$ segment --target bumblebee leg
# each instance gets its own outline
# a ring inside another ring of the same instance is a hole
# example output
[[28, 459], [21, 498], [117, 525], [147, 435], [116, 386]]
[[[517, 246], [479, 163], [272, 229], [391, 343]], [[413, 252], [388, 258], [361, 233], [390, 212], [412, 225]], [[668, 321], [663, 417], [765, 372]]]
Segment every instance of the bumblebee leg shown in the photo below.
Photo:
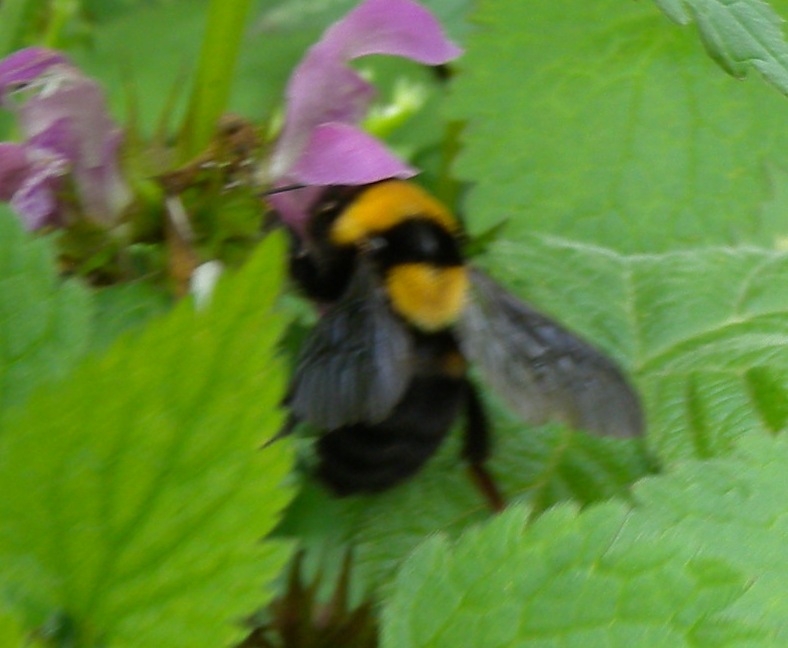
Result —
[[290, 414], [285, 422], [278, 432], [261, 446], [261, 449], [267, 448], [275, 442], [291, 434], [300, 422], [300, 420], [292, 414]]
[[486, 414], [481, 400], [475, 387], [471, 382], [466, 381], [466, 425], [462, 455], [469, 463], [468, 467], [470, 478], [483, 495], [494, 512], [501, 512], [505, 507], [505, 502], [494, 480], [485, 467], [484, 462], [489, 458], [491, 442], [490, 431]]

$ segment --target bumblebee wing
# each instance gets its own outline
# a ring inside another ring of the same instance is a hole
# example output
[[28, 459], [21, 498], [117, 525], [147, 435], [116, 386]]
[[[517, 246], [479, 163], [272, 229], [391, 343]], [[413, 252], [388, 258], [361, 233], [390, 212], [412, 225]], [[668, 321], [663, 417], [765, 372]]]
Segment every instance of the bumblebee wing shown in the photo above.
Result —
[[402, 397], [413, 373], [413, 356], [412, 339], [405, 325], [391, 312], [385, 292], [369, 264], [362, 259], [344, 296], [324, 313], [302, 347], [288, 397], [288, 403], [295, 417], [327, 430], [359, 422], [375, 423], [384, 419]]
[[477, 364], [486, 380], [524, 420], [537, 424], [553, 419], [601, 435], [627, 437], [641, 434], [643, 425], [639, 399], [616, 364], [608, 357], [549, 318], [530, 307], [483, 274], [473, 270], [471, 274], [471, 297], [459, 326], [462, 348], [467, 358]]

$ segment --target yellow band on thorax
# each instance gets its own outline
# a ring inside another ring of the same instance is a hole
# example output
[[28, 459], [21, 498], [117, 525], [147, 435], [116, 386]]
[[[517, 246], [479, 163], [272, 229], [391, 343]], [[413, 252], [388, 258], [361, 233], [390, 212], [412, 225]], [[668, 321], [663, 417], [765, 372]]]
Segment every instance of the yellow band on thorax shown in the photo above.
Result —
[[373, 185], [366, 189], [344, 210], [331, 227], [330, 241], [336, 245], [354, 245], [391, 228], [410, 218], [417, 217], [432, 220], [452, 234], [458, 229], [458, 223], [449, 210], [441, 203], [415, 184], [399, 180], [390, 180]]
[[465, 306], [468, 288], [468, 276], [464, 266], [441, 267], [425, 263], [404, 263], [393, 267], [386, 273], [386, 288], [393, 309], [408, 322], [425, 331], [431, 332], [447, 328], [454, 323]]

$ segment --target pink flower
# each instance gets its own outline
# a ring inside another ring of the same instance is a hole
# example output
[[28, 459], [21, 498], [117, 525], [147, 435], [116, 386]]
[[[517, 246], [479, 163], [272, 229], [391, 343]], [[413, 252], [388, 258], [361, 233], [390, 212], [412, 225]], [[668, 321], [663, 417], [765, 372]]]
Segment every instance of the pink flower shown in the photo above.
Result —
[[391, 177], [408, 178], [417, 172], [397, 158], [380, 142], [356, 126], [366, 114], [374, 95], [374, 88], [347, 64], [352, 60], [369, 54], [386, 54], [404, 57], [429, 65], [441, 64], [458, 57], [462, 51], [446, 37], [435, 17], [413, 0], [366, 0], [327, 30], [322, 39], [310, 49], [291, 77], [287, 89], [285, 123], [273, 156], [270, 174], [276, 187], [294, 184], [308, 185], [306, 189], [270, 196], [286, 224], [301, 229], [309, 205], [317, 193], [315, 186], [366, 184]]
[[62, 55], [52, 50], [34, 47], [19, 51], [0, 61], [0, 106], [15, 113], [25, 141], [20, 144], [0, 143], [0, 200], [8, 200], [30, 229], [64, 224], [66, 210], [61, 196], [70, 178], [76, 196], [78, 210], [86, 218], [100, 224], [112, 225], [130, 200], [129, 190], [119, 172], [117, 155], [122, 133], [108, 115], [103, 93], [96, 83], [84, 75]]

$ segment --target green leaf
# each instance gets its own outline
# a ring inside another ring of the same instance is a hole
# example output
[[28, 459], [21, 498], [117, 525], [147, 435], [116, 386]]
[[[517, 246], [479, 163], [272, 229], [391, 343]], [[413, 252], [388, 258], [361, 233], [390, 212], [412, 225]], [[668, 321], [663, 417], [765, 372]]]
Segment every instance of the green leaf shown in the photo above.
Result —
[[141, 646], [220, 646], [240, 638], [240, 620], [271, 596], [264, 586], [278, 571], [288, 554], [283, 543], [261, 542], [292, 493], [281, 483], [292, 463], [287, 442], [261, 452], [260, 445], [278, 429], [283, 369], [274, 354], [283, 323], [272, 307], [281, 282], [283, 241], [279, 238], [263, 244], [243, 271], [221, 284], [208, 309], [197, 313], [188, 301], [138, 335], [122, 337], [105, 356], [92, 358], [66, 380], [32, 397], [27, 407], [5, 417], [0, 447], [0, 561], [3, 566], [1, 593], [13, 602], [29, 629], [57, 620], [49, 634], [84, 645]]
[[51, 240], [32, 237], [23, 230], [18, 218], [7, 208], [0, 206], [0, 411], [5, 411], [9, 406], [23, 402], [35, 387], [63, 376], [87, 350], [91, 330], [92, 304], [88, 291], [74, 281], [62, 281], [56, 276], [55, 255]]
[[[726, 455], [747, 435], [769, 435], [785, 426], [788, 397], [788, 354], [785, 339], [788, 299], [784, 291], [774, 289], [788, 281], [788, 253], [751, 248], [722, 248], [651, 255], [621, 255], [610, 250], [552, 238], [529, 237], [527, 246], [501, 242], [490, 249], [490, 261], [495, 260], [494, 275], [520, 279], [508, 281], [515, 292], [615, 357], [629, 373], [643, 398], [647, 415], [646, 452], [635, 442], [597, 438], [552, 427], [528, 428], [500, 407], [493, 407], [494, 448], [489, 468], [507, 500], [528, 502], [535, 514], [562, 500], [585, 504], [613, 497], [627, 497], [629, 485], [655, 469], [648, 451], [667, 467], [678, 460]], [[352, 498], [324, 522], [324, 531], [311, 528], [312, 545], [321, 535], [326, 543], [335, 544], [337, 527], [342, 526], [344, 537], [355, 544], [359, 578], [367, 584], [385, 584], [407, 555], [427, 536], [441, 530], [453, 537], [490, 515], [481, 496], [465, 473], [459, 450], [459, 429], [420, 475], [409, 482], [379, 496]], [[304, 528], [294, 518], [319, 518], [328, 505], [325, 495], [290, 513], [290, 526]], [[494, 406], [495, 394], [487, 394]]]
[[96, 305], [96, 312], [94, 320], [94, 331], [91, 342], [92, 349], [104, 350], [122, 333], [138, 328], [156, 316], [164, 314], [172, 305], [172, 298], [159, 286], [142, 281], [131, 283], [119, 284], [99, 289], [94, 292], [94, 298]]
[[615, 497], [627, 497], [631, 484], [657, 467], [638, 442], [609, 438], [602, 438], [556, 426], [547, 426], [529, 429], [511, 416], [500, 416], [496, 429], [496, 456], [491, 465], [498, 482], [509, 497], [529, 501], [534, 512], [541, 512], [558, 502], [570, 500], [583, 505]]
[[666, 478], [646, 479], [635, 491], [637, 505], [649, 513], [642, 526], [656, 532], [672, 529], [685, 541], [689, 551], [702, 547], [703, 555], [723, 560], [748, 576], [749, 588], [728, 611], [728, 617], [738, 621], [757, 622], [771, 631], [772, 645], [785, 645], [788, 641], [788, 524], [785, 512], [785, 503], [788, 499], [788, 481], [785, 476], [788, 465], [788, 436], [783, 434], [773, 438], [753, 437], [745, 440], [734, 456], [707, 462], [692, 462], [681, 466]]
[[179, 124], [185, 109], [188, 90], [198, 55], [207, 14], [208, 0], [172, 0], [165, 2], [150, 2], [107, 19], [95, 33], [89, 49], [74, 49], [68, 53], [78, 66], [88, 74], [99, 79], [106, 92], [114, 116], [123, 124], [131, 118], [143, 126], [143, 132], [153, 132], [163, 121], [172, 128], [174, 124]]
[[467, 208], [472, 231], [484, 231], [504, 220], [507, 236], [516, 241], [533, 232], [548, 233], [625, 252], [650, 252], [697, 245], [754, 243], [769, 246], [786, 232], [785, 220], [763, 213], [763, 206], [773, 199], [772, 170], [788, 168], [788, 132], [784, 129], [785, 99], [760, 82], [741, 83], [719, 72], [690, 31], [675, 29], [652, 3], [611, 0], [526, 3], [515, 0], [482, 0], [476, 19], [483, 26], [471, 36], [448, 110], [451, 117], [465, 122], [464, 146], [455, 170], [472, 185]]
[[672, 20], [684, 26], [694, 19], [708, 53], [728, 72], [737, 77], [744, 77], [751, 65], [784, 94], [788, 94], [788, 46], [782, 34], [782, 20], [764, 0], [741, 0], [734, 2], [729, 0], [654, 0]]
[[[440, 530], [453, 537], [490, 516], [488, 504], [469, 478], [460, 455], [460, 432], [458, 428], [434, 459], [413, 479], [385, 493], [347, 498], [338, 502], [319, 486], [311, 484], [302, 491], [280, 531], [284, 536], [297, 538], [310, 549], [312, 560], [320, 564], [312, 569], [332, 573], [337, 563], [337, 548], [348, 542], [354, 546], [355, 563], [353, 573], [361, 590], [387, 586], [404, 558], [426, 537]], [[537, 513], [557, 502], [570, 500], [584, 504], [616, 496], [627, 497], [630, 484], [653, 470], [653, 465], [638, 443], [612, 439], [602, 439], [556, 427], [528, 428], [502, 412], [494, 420], [494, 451], [488, 467], [508, 502], [527, 501]]]
[[788, 460], [788, 437], [769, 440], [752, 438], [737, 458], [690, 462], [672, 474], [649, 479], [638, 491], [638, 505], [631, 510], [619, 503], [600, 504], [580, 513], [567, 505], [555, 508], [528, 526], [528, 511], [515, 506], [485, 526], [468, 532], [455, 544], [440, 536], [425, 542], [399, 570], [395, 588], [384, 614], [383, 646], [402, 648], [468, 645], [501, 646], [674, 646], [783, 645], [788, 623], [785, 611], [788, 527], [785, 523], [784, 506], [788, 492], [784, 473]]
[[[106, 90], [114, 112], [122, 121], [130, 114], [139, 121], [144, 133], [153, 132], [164, 119], [172, 132], [184, 118], [209, 11], [209, 0], [169, 0], [143, 3], [142, 7], [109, 16], [96, 32], [90, 49], [76, 50], [70, 53], [86, 72], [100, 79]], [[240, 49], [238, 65], [233, 76], [229, 110], [252, 119], [260, 119], [281, 105], [284, 87], [290, 73], [308, 47], [318, 38], [323, 27], [342, 14], [342, 7], [328, 15], [319, 11], [316, 24], [307, 29], [289, 29], [274, 16], [273, 21], [267, 18], [279, 7], [262, 6], [260, 15], [250, 21]], [[349, 9], [353, 2], [345, 2], [345, 7]]]
[[26, 639], [21, 626], [16, 618], [4, 607], [0, 607], [0, 644], [9, 648], [24, 648]]
[[788, 361], [785, 328], [788, 317], [788, 296], [774, 288], [788, 279], [788, 254], [753, 248], [721, 248], [643, 256], [620, 255], [608, 250], [556, 239], [541, 239], [529, 238], [528, 246], [500, 243], [492, 252], [501, 276], [522, 278], [513, 282], [514, 290], [611, 353], [632, 373], [644, 398], [648, 419], [648, 442], [664, 462], [687, 457], [707, 457], [728, 453], [738, 439], [749, 432], [772, 433], [784, 418]]
[[0, 5], [0, 57], [4, 57], [12, 51], [20, 40], [21, 33], [26, 28], [25, 21], [33, 13], [34, 3], [32, 0], [4, 0]]
[[[488, 467], [507, 502], [528, 502], [536, 514], [557, 502], [572, 501], [585, 504], [613, 497], [627, 497], [629, 486], [654, 468], [637, 444], [613, 439], [602, 439], [556, 427], [528, 428], [502, 415], [496, 418], [494, 452]], [[374, 497], [356, 498], [360, 510], [353, 510], [354, 539], [359, 572], [367, 582], [386, 586], [402, 561], [425, 538], [440, 530], [453, 537], [489, 517], [490, 511], [480, 492], [469, 478], [460, 455], [459, 443], [448, 444], [423, 473], [397, 489]]]
[[[627, 511], [622, 504], [607, 504], [580, 515], [571, 507], [560, 507], [549, 512], [528, 528], [526, 509], [514, 507], [484, 527], [465, 534], [454, 547], [442, 536], [426, 542], [401, 568], [392, 599], [384, 613], [383, 646], [401, 648], [482, 645], [488, 648], [516, 646], [672, 646], [721, 645], [693, 641], [701, 625], [712, 628], [723, 621], [718, 617], [745, 589], [744, 577], [721, 562], [699, 557], [687, 562], [677, 541], [671, 537], [648, 536], [632, 537], [627, 528]], [[736, 627], [743, 634], [747, 627]]]
[[124, 13], [137, 10], [146, 5], [162, 4], [164, 0], [81, 0], [81, 4], [86, 12], [93, 20], [96, 23], [97, 29], [101, 29], [103, 23], [107, 21], [110, 17], [121, 15]]

